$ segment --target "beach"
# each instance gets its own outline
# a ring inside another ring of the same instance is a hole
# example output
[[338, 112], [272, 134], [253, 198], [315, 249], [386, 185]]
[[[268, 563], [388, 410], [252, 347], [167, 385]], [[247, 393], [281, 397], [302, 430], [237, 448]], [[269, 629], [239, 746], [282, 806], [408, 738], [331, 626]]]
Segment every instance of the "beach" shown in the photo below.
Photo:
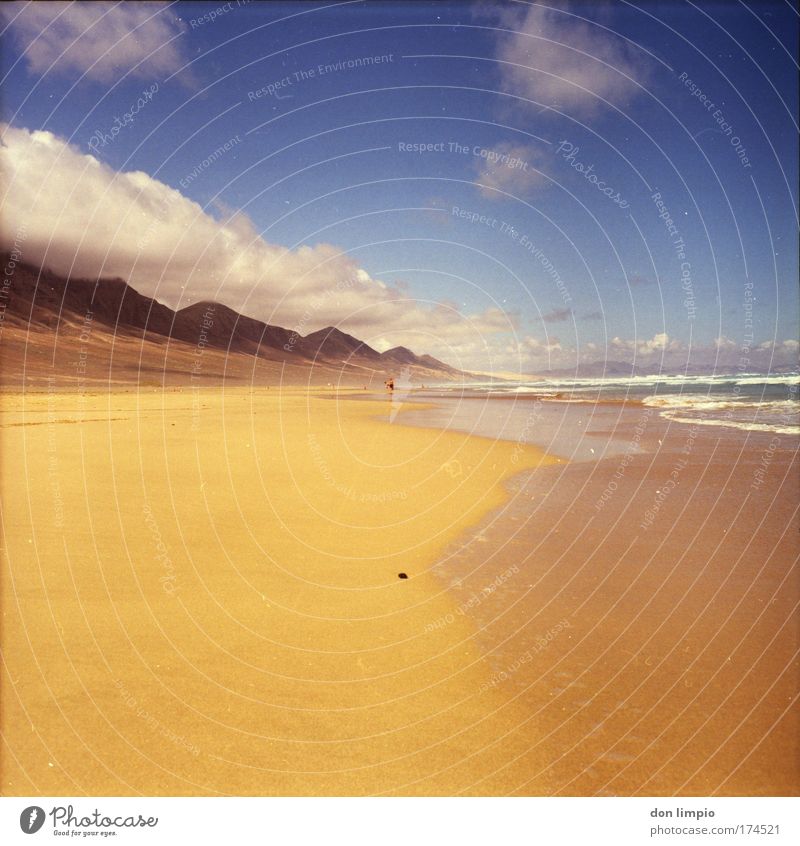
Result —
[[[514, 793], [526, 796], [545, 784], [550, 795], [796, 795], [800, 786], [796, 704], [800, 685], [797, 558], [798, 436], [673, 422], [646, 405], [603, 406], [587, 427], [588, 409], [554, 410], [563, 430], [573, 425], [576, 460], [515, 477], [510, 500], [473, 532], [473, 543], [451, 548], [434, 570], [466, 604], [466, 612], [478, 631], [477, 641], [492, 663], [491, 690], [528, 713], [523, 729], [531, 732], [529, 776], [520, 780]], [[520, 404], [520, 419], [530, 419], [535, 399]], [[511, 567], [517, 568], [498, 588], [485, 592]], [[542, 439], [553, 443], [553, 426], [544, 424]], [[589, 449], [603, 458], [589, 461]], [[549, 762], [538, 768], [533, 757]]]
[[[598, 446], [570, 459], [516, 436], [459, 432], [445, 401], [397, 402], [351, 390], [252, 388], [51, 390], [2, 395], [4, 524], [2, 705], [7, 749], [1, 781], [5, 795], [795, 795], [799, 782], [794, 703], [798, 690], [796, 606], [797, 438], [706, 427], [676, 423], [639, 404], [607, 412], [581, 438]], [[527, 421], [537, 399], [522, 397], [513, 403]]]
[[548, 463], [542, 452], [506, 443], [388, 423], [389, 404], [337, 401], [296, 390], [71, 393], [48, 391], [3, 397], [3, 495], [6, 529], [3, 577], [4, 729], [9, 751], [4, 760], [3, 792], [12, 795], [227, 795], [458, 793], [489, 774], [522, 748], [516, 738], [491, 746], [507, 716], [495, 696], [479, 692], [491, 673], [465, 617], [442, 630], [426, 630], [429, 622], [455, 612], [453, 599], [428, 570], [450, 541], [509, 497], [501, 483], [517, 470]]

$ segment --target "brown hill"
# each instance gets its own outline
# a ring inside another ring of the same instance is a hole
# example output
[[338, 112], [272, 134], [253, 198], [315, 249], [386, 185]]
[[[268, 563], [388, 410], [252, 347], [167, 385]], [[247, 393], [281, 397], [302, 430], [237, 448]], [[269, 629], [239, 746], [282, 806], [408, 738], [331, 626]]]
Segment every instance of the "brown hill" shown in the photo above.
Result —
[[285, 358], [286, 351], [283, 346], [290, 343], [293, 334], [284, 328], [270, 325], [242, 315], [222, 304], [213, 302], [201, 302], [179, 310], [174, 316], [171, 337], [196, 345], [201, 339], [210, 346], [226, 350], [274, 358], [269, 352], [276, 353], [279, 359]]
[[[379, 386], [402, 367], [411, 367], [413, 382], [450, 381], [467, 376], [429, 356], [417, 356], [402, 346], [381, 354], [362, 341], [332, 326], [302, 337], [290, 330], [247, 317], [220, 303], [202, 302], [175, 311], [154, 299], [143, 296], [121, 279], [65, 278], [45, 269], [18, 262], [0, 297], [0, 340], [4, 365], [0, 374], [3, 385], [40, 384], [49, 377], [84, 385], [98, 383], [211, 384], [226, 380], [264, 384], [334, 384]], [[5, 267], [9, 254], [0, 254]]]
[[358, 339], [331, 326], [309, 334], [299, 342], [298, 347], [305, 356], [313, 360], [320, 358], [328, 360], [346, 362], [353, 358], [361, 358], [376, 362], [381, 361], [381, 354]]

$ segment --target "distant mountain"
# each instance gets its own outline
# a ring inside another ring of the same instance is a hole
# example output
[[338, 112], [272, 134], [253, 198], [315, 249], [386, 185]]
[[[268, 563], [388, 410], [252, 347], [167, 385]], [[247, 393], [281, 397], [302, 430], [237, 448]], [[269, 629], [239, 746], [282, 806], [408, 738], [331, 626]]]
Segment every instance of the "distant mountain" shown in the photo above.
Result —
[[[112, 341], [94, 350], [95, 362], [101, 350], [119, 346], [120, 340], [126, 338], [160, 348], [168, 344], [168, 353], [185, 368], [186, 362], [208, 350], [219, 350], [225, 373], [225, 356], [253, 357], [271, 362], [284, 367], [317, 368], [328, 381], [343, 375], [348, 383], [381, 383], [388, 376], [396, 376], [401, 368], [410, 367], [413, 381], [446, 381], [471, 376], [427, 355], [419, 356], [403, 346], [380, 353], [364, 342], [332, 326], [314, 332], [304, 337], [293, 331], [245, 316], [220, 303], [203, 301], [175, 311], [154, 299], [142, 295], [121, 279], [64, 278], [48, 270], [18, 262], [2, 303], [5, 307], [2, 316], [4, 326], [34, 332], [56, 332], [55, 340], [70, 327], [75, 331], [87, 321], [91, 324], [93, 341], [104, 335]], [[8, 253], [0, 255], [5, 266], [9, 259]], [[147, 362], [141, 361], [141, 368], [147, 369]]]
[[422, 368], [432, 371], [450, 374], [454, 376], [459, 375], [463, 375], [463, 372], [452, 367], [427, 354], [419, 356], [404, 346], [399, 346], [388, 350], [381, 354], [381, 359], [387, 362], [391, 362], [401, 367]]
[[398, 346], [388, 350], [381, 354], [384, 359], [393, 361], [402, 364], [410, 365], [416, 363], [418, 357], [413, 352], [407, 348], [402, 346]]
[[597, 378], [628, 377], [644, 375], [642, 370], [637, 366], [629, 363], [617, 361], [603, 361], [601, 362], [583, 362], [576, 368], [563, 368], [544, 371], [539, 374], [544, 377], [577, 378]]
[[314, 359], [320, 358], [325, 359], [346, 361], [354, 357], [362, 357], [370, 360], [377, 361], [381, 358], [380, 353], [354, 337], [334, 327], [328, 326], [301, 339], [298, 343], [298, 347], [307, 358]]
[[417, 363], [419, 366], [426, 367], [431, 370], [440, 371], [453, 375], [461, 375], [462, 372], [427, 354], [417, 357]]
[[174, 322], [169, 333], [172, 337], [194, 344], [198, 343], [202, 332], [204, 342], [213, 347], [256, 355], [266, 354], [268, 350], [283, 352], [284, 346], [291, 342], [292, 334], [289, 330], [264, 323], [255, 319], [243, 316], [232, 309], [219, 303], [205, 301], [188, 306], [174, 314]]
[[[31, 322], [51, 325], [59, 315], [73, 313], [82, 320], [88, 311], [92, 311], [93, 319], [120, 330], [145, 330], [159, 334], [169, 334], [174, 312], [155, 300], [143, 296], [120, 279], [90, 280], [77, 278], [68, 281], [48, 270], [25, 264], [17, 264], [11, 282], [8, 312]], [[0, 259], [5, 264], [9, 258], [8, 254], [0, 254]]]

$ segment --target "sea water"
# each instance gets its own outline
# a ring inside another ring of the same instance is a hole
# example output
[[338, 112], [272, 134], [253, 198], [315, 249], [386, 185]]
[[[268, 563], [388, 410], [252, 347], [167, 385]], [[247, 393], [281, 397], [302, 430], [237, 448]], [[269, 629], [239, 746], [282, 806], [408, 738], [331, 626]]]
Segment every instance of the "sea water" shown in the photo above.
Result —
[[639, 376], [627, 378], [583, 379], [542, 379], [520, 382], [480, 382], [438, 386], [413, 393], [413, 400], [434, 400], [437, 408], [405, 415], [402, 419], [411, 424], [442, 426], [474, 434], [536, 444], [554, 454], [573, 460], [589, 460], [612, 456], [628, 448], [628, 444], [616, 440], [611, 433], [618, 422], [635, 417], [637, 408], [650, 408], [661, 417], [679, 424], [702, 425], [722, 429], [800, 435], [800, 374], [741, 374], [709, 376]]

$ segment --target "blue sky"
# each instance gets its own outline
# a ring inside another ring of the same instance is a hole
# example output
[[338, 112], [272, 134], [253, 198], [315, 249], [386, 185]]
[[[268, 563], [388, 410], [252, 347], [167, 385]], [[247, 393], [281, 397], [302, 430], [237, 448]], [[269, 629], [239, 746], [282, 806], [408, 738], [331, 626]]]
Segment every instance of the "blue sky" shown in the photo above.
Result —
[[[9, 208], [25, 223], [27, 255], [60, 270], [119, 276], [174, 306], [214, 297], [266, 320], [311, 331], [333, 322], [380, 347], [403, 343], [469, 368], [535, 371], [606, 358], [652, 365], [758, 369], [797, 361], [797, 16], [787, 3], [527, 4], [430, 3], [212, 4], [6, 4], [4, 13], [4, 167]], [[16, 225], [4, 219], [3, 240], [12, 242]]]

